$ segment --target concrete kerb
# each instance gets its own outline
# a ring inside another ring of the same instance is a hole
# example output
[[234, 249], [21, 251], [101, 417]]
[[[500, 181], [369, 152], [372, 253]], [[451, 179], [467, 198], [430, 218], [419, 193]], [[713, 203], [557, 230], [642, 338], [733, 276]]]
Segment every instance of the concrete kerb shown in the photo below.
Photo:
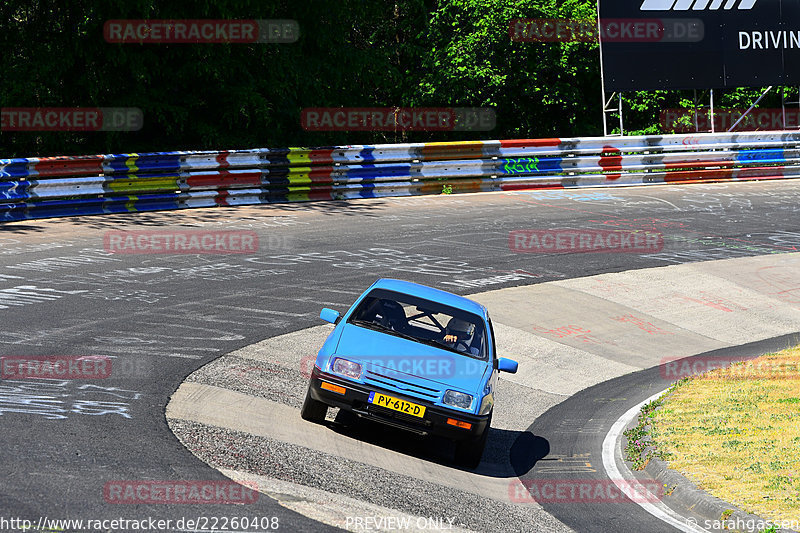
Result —
[[[668, 462], [657, 458], [651, 458], [644, 469], [653, 479], [670, 488], [675, 487], [670, 494], [664, 496], [663, 500], [670, 508], [679, 507], [689, 508], [699, 515], [711, 521], [718, 521], [723, 519], [725, 512], [733, 512], [723, 520], [737, 522], [745, 524], [757, 524], [766, 522], [766, 520], [758, 516], [746, 513], [737, 507], [699, 488], [691, 481], [677, 471], [669, 468]], [[741, 530], [756, 533], [764, 529], [757, 528]], [[779, 529], [780, 533], [798, 533], [793, 530]]]
[[[754, 527], [734, 528], [727, 529], [733, 531], [746, 531], [750, 533], [757, 533], [767, 528], [759, 526], [765, 524], [769, 520], [744, 511], [737, 506], [719, 498], [698, 487], [695, 483], [679, 472], [669, 468], [669, 462], [651, 455], [657, 449], [651, 445], [642, 452], [642, 457], [645, 461], [643, 471], [666, 488], [662, 501], [671, 509], [687, 509], [711, 523], [718, 522], [749, 525]], [[796, 345], [800, 340], [800, 331], [767, 340], [770, 351], [777, 351]], [[630, 479], [635, 477], [626, 461], [622, 470], [623, 476]], [[630, 420], [625, 429], [635, 428], [639, 424], [640, 416], [636, 415]], [[799, 533], [795, 530], [783, 528], [774, 531], [783, 533]], [[621, 451], [625, 436], [620, 436], [617, 446]], [[749, 344], [735, 347], [739, 351], [748, 349]], [[669, 394], [668, 390], [663, 392], [659, 397]], [[763, 346], [763, 342], [753, 343]]]
[[[728, 521], [745, 524], [762, 524], [768, 521], [756, 515], [747, 513], [738, 507], [710, 494], [696, 485], [678, 471], [669, 468], [669, 462], [656, 458], [651, 458], [643, 470], [657, 481], [668, 487], [674, 487], [670, 495], [664, 495], [664, 502], [670, 507], [681, 507], [691, 509], [699, 515], [711, 521]], [[775, 533], [797, 533], [797, 531], [788, 529], [777, 529]], [[756, 533], [764, 529], [759, 527], [740, 530]], [[725, 514], [731, 511], [730, 515], [725, 518]], [[740, 531], [738, 528], [731, 531]]]

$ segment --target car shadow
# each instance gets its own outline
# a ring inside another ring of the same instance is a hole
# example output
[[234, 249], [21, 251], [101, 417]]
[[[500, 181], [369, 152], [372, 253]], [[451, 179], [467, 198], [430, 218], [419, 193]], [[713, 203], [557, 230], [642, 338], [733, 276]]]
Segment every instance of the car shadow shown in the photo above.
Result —
[[349, 412], [340, 410], [333, 421], [326, 421], [327, 427], [343, 436], [355, 439], [400, 453], [459, 470], [469, 471], [479, 475], [498, 478], [517, 478], [530, 471], [537, 462], [549, 454], [550, 446], [548, 441], [527, 431], [517, 431], [490, 427], [485, 450], [480, 465], [475, 469], [464, 468], [454, 461], [455, 444], [447, 439], [435, 436], [422, 436], [406, 431], [361, 418]]

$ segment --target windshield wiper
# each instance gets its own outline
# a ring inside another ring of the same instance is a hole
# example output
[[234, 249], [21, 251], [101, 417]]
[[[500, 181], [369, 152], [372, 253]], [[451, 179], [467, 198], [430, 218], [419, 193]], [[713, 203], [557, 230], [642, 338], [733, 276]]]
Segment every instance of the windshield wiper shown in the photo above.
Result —
[[378, 323], [370, 321], [359, 319], [354, 319], [349, 322], [357, 325], [378, 331], [384, 332], [411, 340], [418, 340], [417, 338], [412, 336], [395, 330]]
[[371, 321], [360, 319], [354, 319], [354, 318], [349, 320], [349, 322], [358, 325], [370, 328], [372, 329], [373, 326], [378, 326], [380, 325], [376, 323]]

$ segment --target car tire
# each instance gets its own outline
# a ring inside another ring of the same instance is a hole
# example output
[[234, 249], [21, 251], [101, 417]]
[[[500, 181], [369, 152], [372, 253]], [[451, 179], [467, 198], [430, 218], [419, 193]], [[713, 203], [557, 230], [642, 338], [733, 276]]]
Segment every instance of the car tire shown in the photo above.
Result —
[[491, 415], [486, 426], [481, 434], [475, 437], [465, 440], [457, 442], [455, 450], [455, 461], [460, 465], [467, 468], [473, 469], [477, 467], [481, 460], [488, 436], [491, 419]]
[[316, 400], [311, 397], [310, 391], [308, 391], [301, 409], [301, 418], [308, 421], [316, 423], [323, 423], [327, 414], [328, 406], [324, 403]]

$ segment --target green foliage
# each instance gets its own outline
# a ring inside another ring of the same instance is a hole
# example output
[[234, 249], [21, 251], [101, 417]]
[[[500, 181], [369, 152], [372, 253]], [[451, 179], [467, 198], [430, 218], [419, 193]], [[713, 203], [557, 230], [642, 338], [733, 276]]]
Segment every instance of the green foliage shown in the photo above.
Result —
[[644, 405], [641, 410], [638, 424], [632, 428], [623, 432], [623, 436], [627, 439], [624, 451], [626, 460], [630, 461], [635, 470], [642, 470], [647, 464], [651, 458], [656, 457], [665, 459], [667, 455], [653, 448], [650, 421], [652, 420], [653, 412], [662, 405], [664, 397], [663, 396]]
[[567, 2], [510, 0], [454, 0], [441, 3], [431, 14], [427, 38], [431, 48], [423, 59], [418, 86], [413, 88], [414, 104], [490, 106], [496, 109], [498, 129], [502, 137], [549, 136], [568, 135], [572, 133], [598, 133], [601, 123], [598, 45], [589, 43], [542, 43], [512, 42], [509, 33], [509, 25], [514, 18], [566, 18], [585, 19], [594, 17], [594, 2], [572, 0]]
[[642, 470], [652, 458], [669, 459], [669, 455], [664, 451], [657, 448], [653, 439], [656, 435], [651, 423], [657, 409], [661, 408], [669, 395], [679, 388], [690, 382], [691, 378], [687, 377], [674, 383], [664, 394], [642, 406], [637, 424], [633, 427], [623, 432], [623, 436], [626, 437], [624, 451], [625, 459], [630, 462], [635, 470]]

